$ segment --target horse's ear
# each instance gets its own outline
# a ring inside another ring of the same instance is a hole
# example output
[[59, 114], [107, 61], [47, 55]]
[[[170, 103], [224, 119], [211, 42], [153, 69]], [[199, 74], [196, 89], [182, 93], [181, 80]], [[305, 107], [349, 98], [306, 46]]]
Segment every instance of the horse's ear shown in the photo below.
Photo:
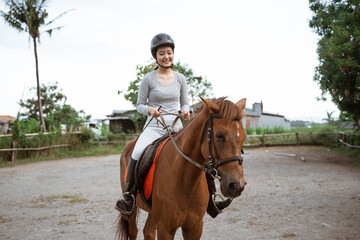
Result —
[[220, 105], [213, 102], [209, 100], [205, 99], [201, 97], [200, 97], [201, 99], [204, 103], [211, 113], [219, 112], [220, 108]]
[[235, 104], [238, 106], [243, 110], [245, 109], [246, 105], [246, 98], [244, 98], [240, 100]]

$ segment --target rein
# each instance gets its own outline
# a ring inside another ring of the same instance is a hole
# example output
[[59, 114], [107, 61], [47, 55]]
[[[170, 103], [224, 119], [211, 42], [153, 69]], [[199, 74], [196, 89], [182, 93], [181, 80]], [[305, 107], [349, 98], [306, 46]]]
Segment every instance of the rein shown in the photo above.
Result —
[[[222, 118], [221, 114], [210, 114], [210, 115], [204, 126], [200, 142], [200, 147], [205, 139], [205, 133], [207, 128], [207, 139], [209, 146], [209, 157], [208, 161], [205, 166], [203, 166], [182, 152], [175, 142], [172, 136], [172, 133], [169, 127], [165, 122], [162, 116], [160, 115], [161, 120], [155, 117], [155, 118], [168, 132], [170, 139], [178, 153], [188, 161], [203, 171], [207, 174], [211, 175], [214, 179], [216, 178], [220, 178], [218, 175], [217, 168], [222, 165], [234, 161], [238, 161], [240, 165], [243, 163], [243, 156], [235, 156], [224, 159], [220, 159], [215, 145], [213, 127], [213, 118]], [[215, 158], [213, 155], [212, 147], [215, 153]], [[214, 160], [216, 160], [216, 164], [214, 164]], [[241, 150], [242, 154], [243, 152], [242, 148]], [[174, 127], [174, 122], [173, 125]]]

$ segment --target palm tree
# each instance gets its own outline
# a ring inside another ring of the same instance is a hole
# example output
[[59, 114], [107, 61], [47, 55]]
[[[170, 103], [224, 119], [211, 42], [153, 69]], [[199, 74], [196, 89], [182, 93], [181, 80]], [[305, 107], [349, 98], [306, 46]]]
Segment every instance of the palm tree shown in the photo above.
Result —
[[[46, 19], [48, 16], [46, 9], [48, 0], [5, 0], [5, 3], [9, 10], [8, 12], [4, 12], [0, 10], [0, 14], [9, 25], [14, 28], [21, 32], [28, 32], [33, 41], [36, 67], [37, 91], [40, 122], [40, 129], [44, 132], [46, 131], [45, 124], [42, 111], [42, 105], [40, 95], [39, 66], [38, 62], [37, 47], [37, 42], [41, 43], [40, 42], [40, 28], [48, 26], [63, 15], [69, 11], [64, 12], [52, 20], [46, 23]], [[51, 36], [53, 31], [61, 29], [63, 27], [57, 27], [55, 28], [51, 28], [44, 31]]]

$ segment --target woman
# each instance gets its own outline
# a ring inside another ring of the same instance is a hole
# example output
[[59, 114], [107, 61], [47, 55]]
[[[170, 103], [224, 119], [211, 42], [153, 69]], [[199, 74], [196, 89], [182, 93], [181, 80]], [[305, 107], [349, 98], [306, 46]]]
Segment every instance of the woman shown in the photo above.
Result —
[[[163, 136], [166, 132], [162, 125], [158, 124], [155, 118], [162, 115], [167, 125], [171, 126], [177, 115], [179, 104], [181, 109], [181, 115], [186, 120], [190, 119], [187, 91], [186, 78], [181, 74], [171, 69], [174, 58], [174, 51], [175, 45], [173, 39], [167, 34], [161, 33], [152, 38], [151, 45], [151, 51], [152, 55], [157, 62], [157, 66], [154, 71], [145, 75], [140, 85], [136, 107], [138, 112], [148, 116], [145, 126], [147, 126], [139, 137], [137, 141], [131, 156], [129, 158], [127, 174], [125, 188], [123, 198], [118, 200], [115, 208], [122, 213], [127, 215], [131, 215], [137, 191], [137, 187], [135, 183], [134, 170], [137, 163], [146, 147], [159, 137]], [[178, 131], [182, 126], [181, 121], [177, 121], [173, 130]]]

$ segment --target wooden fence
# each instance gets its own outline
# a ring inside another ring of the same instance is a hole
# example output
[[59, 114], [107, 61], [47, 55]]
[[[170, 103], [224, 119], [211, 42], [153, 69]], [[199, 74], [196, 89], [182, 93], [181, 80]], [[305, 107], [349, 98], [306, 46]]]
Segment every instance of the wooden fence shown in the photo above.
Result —
[[[356, 133], [334, 132], [319, 132], [299, 133], [295, 133], [274, 134], [252, 135], [248, 135], [243, 146], [247, 147], [266, 146], [270, 146], [293, 145], [300, 145], [318, 144], [327, 143], [326, 136], [330, 137], [329, 136], [337, 142], [338, 141], [348, 147], [360, 149], [360, 146], [354, 145], [354, 136], [360, 136], [360, 134]], [[324, 136], [324, 138], [320, 140], [319, 136]], [[279, 137], [283, 139], [283, 141], [279, 141]], [[351, 144], [347, 143], [350, 138]], [[266, 139], [274, 140], [270, 142]]]
[[[82, 132], [77, 131], [77, 132], [64, 133], [64, 135], [66, 135], [65, 143], [63, 144], [59, 144], [48, 146], [44, 146], [40, 147], [40, 146], [33, 148], [35, 147], [29, 148], [17, 148], [17, 143], [15, 139], [13, 139], [11, 144], [11, 148], [8, 148], [0, 149], [0, 152], [12, 151], [11, 161], [14, 162], [15, 162], [16, 158], [16, 153], [19, 151], [38, 151], [55, 148], [61, 147], [65, 147], [70, 146], [69, 142], [70, 140], [70, 136], [74, 134], [78, 134]], [[30, 134], [25, 134], [25, 136], [30, 138], [33, 137], [40, 135], [39, 133], [32, 133]], [[12, 137], [14, 135], [10, 134], [7, 134], [9, 135], [0, 135], [0, 138], [8, 137]], [[52, 134], [54, 133], [43, 133], [41, 134], [46, 135]]]
[[[322, 144], [326, 142], [330, 135], [333, 143], [339, 142], [348, 147], [353, 148], [360, 149], [360, 146], [354, 145], [354, 142], [359, 142], [360, 140], [354, 140], [355, 138], [359, 139], [360, 135], [359, 133], [331, 132], [311, 132], [307, 133], [294, 133], [274, 134], [252, 135], [248, 135], [243, 146], [245, 147], [268, 146], [300, 145]], [[37, 147], [27, 148], [17, 148], [16, 145], [17, 145], [15, 140], [12, 141], [11, 148], [1, 149], [0, 148], [0, 152], [12, 151], [11, 161], [14, 162], [16, 158], [17, 151], [39, 151], [47, 149], [70, 146], [69, 142], [71, 134], [78, 134], [82, 132], [73, 132], [71, 133], [66, 133], [66, 138], [64, 144], [59, 144], [48, 146]], [[138, 136], [134, 133], [133, 135], [125, 136], [124, 139], [125, 144], [129, 142]], [[25, 134], [26, 137], [31, 137], [38, 136], [38, 133], [31, 134]], [[98, 142], [98, 145], [109, 144], [114, 142], [108, 141], [103, 143]], [[0, 135], [0, 138], [5, 137], [12, 137], [12, 135]], [[319, 139], [319, 136], [324, 136], [324, 139]], [[50, 133], [42, 133], [45, 135]]]

